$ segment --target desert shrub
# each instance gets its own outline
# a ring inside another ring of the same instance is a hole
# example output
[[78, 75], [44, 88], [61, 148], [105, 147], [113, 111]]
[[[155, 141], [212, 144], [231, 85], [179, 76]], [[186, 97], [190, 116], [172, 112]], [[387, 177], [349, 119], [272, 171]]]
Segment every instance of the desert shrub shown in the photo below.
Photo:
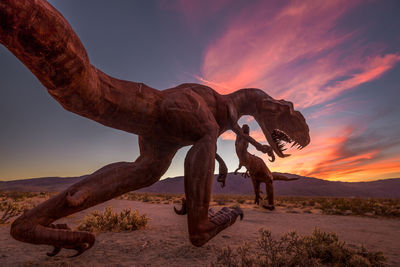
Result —
[[141, 229], [145, 228], [147, 224], [150, 219], [144, 214], [140, 216], [136, 210], [126, 209], [119, 213], [114, 213], [112, 207], [107, 207], [103, 214], [97, 211], [95, 211], [84, 218], [83, 222], [78, 226], [78, 229], [83, 231], [98, 232], [104, 232], [111, 231], [115, 232], [126, 231], [132, 231]]
[[226, 203], [226, 201], [222, 199], [216, 199], [215, 201], [217, 205], [225, 205]]
[[279, 239], [274, 239], [270, 231], [265, 229], [260, 229], [260, 235], [255, 248], [246, 243], [233, 251], [229, 246], [224, 248], [217, 252], [217, 261], [211, 266], [228, 266], [232, 267], [239, 266], [304, 266], [384, 266], [385, 260], [382, 252], [369, 252], [363, 246], [356, 249], [348, 248], [344, 242], [340, 242], [336, 233], [328, 233], [315, 229], [312, 235], [301, 237], [295, 232], [290, 232], [285, 234]]
[[173, 203], [178, 200], [175, 199], [177, 198], [179, 199], [178, 203], [180, 200], [183, 196], [183, 194], [163, 193], [156, 193], [136, 192], [129, 192], [117, 198], [117, 199], [128, 200], [138, 201], [154, 203], [160, 203], [164, 201], [167, 201]]
[[243, 204], [247, 201], [245, 199], [241, 198], [236, 200], [238, 202], [236, 203]]
[[26, 199], [27, 198], [32, 198], [38, 195], [37, 193], [31, 192], [27, 192], [9, 191], [4, 191], [0, 193], [0, 197], [7, 199], [7, 198], [12, 200], [15, 201], [22, 201]]
[[4, 213], [2, 215], [0, 218], [0, 224], [5, 224], [9, 222], [11, 218], [15, 217], [21, 214], [25, 211], [29, 209], [28, 205], [25, 205], [18, 202], [10, 201], [4, 201], [0, 202], [0, 211]]
[[328, 198], [319, 201], [320, 207], [323, 213], [328, 214], [345, 215], [349, 214], [369, 216], [396, 217], [400, 217], [400, 211], [397, 206], [400, 200], [388, 199], [378, 199], [346, 198]]
[[224, 205], [228, 203], [232, 203], [237, 202], [237, 195], [231, 195], [221, 194], [217, 194], [212, 196], [212, 200], [218, 205]]
[[229, 206], [231, 208], [240, 208], [240, 204], [239, 203], [235, 203]]
[[341, 198], [319, 197], [299, 197], [281, 196], [276, 198], [276, 206], [289, 207], [295, 207], [305, 209], [309, 208], [320, 209], [323, 214], [336, 215], [350, 215], [369, 216], [392, 217], [390, 218], [400, 217], [400, 199], [390, 199], [358, 198]]

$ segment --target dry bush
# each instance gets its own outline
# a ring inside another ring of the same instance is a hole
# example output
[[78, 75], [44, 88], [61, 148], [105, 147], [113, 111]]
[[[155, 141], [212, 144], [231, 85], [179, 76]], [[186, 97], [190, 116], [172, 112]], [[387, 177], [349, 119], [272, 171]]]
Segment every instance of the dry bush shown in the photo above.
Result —
[[317, 202], [324, 214], [347, 215], [351, 214], [354, 215], [370, 216], [393, 217], [400, 217], [400, 199], [375, 199], [371, 198], [367, 199], [359, 198], [324, 198], [326, 199], [321, 199]]
[[[135, 192], [129, 192], [117, 198], [118, 199], [126, 200], [139, 201], [151, 203], [161, 203], [161, 202], [165, 204], [179, 202], [180, 204], [180, 199], [184, 196], [183, 194], [163, 193], [155, 193]], [[169, 202], [167, 203], [164, 202]]]
[[132, 231], [142, 229], [144, 229], [150, 219], [145, 214], [141, 215], [138, 214], [137, 210], [126, 209], [119, 213], [114, 213], [112, 207], [107, 207], [103, 214], [98, 211], [95, 211], [85, 217], [82, 223], [78, 226], [78, 230], [94, 232], [104, 232], [111, 231], [115, 232], [128, 231]]
[[289, 197], [286, 196], [282, 197], [277, 197], [276, 200], [277, 206], [287, 206], [305, 209], [312, 208], [321, 210], [323, 214], [338, 215], [350, 215], [382, 217], [399, 218], [400, 216], [400, 199], [385, 199], [363, 198], [341, 198], [319, 197]]
[[5, 224], [11, 222], [11, 219], [36, 206], [36, 204], [30, 199], [39, 195], [37, 193], [9, 191], [10, 192], [0, 192], [0, 213], [1, 211], [0, 220], [0, 224]]
[[0, 204], [0, 210], [2, 214], [0, 218], [0, 224], [4, 224], [9, 223], [12, 218], [17, 216], [21, 214], [32, 207], [28, 204], [26, 203], [22, 203], [11, 201], [1, 201]]
[[[313, 197], [279, 196], [275, 198], [275, 205], [279, 207], [283, 207], [294, 210], [293, 208], [305, 210], [317, 209], [321, 210], [323, 214], [346, 215], [373, 216], [397, 218], [400, 218], [400, 199], [383, 199], [347, 198]], [[180, 203], [184, 194], [158, 193], [130, 192], [119, 197], [119, 199], [132, 200], [153, 203], [162, 203], [166, 204], [167, 200], [170, 203]], [[212, 196], [213, 205], [225, 205], [234, 203], [245, 204], [254, 204], [254, 195], [224, 194], [216, 194]]]
[[278, 266], [366, 266], [384, 266], [385, 260], [382, 252], [371, 252], [362, 247], [355, 249], [348, 248], [345, 243], [339, 241], [337, 234], [333, 233], [325, 233], [317, 229], [309, 236], [300, 237], [296, 232], [291, 232], [284, 234], [279, 240], [273, 239], [270, 231], [265, 229], [260, 229], [260, 235], [256, 247], [253, 247], [246, 243], [234, 251], [229, 246], [224, 248], [217, 252], [217, 261], [211, 266], [228, 266], [232, 267], [241, 266], [269, 266], [273, 267]]
[[26, 199], [32, 198], [39, 195], [37, 194], [39, 193], [31, 192], [27, 192], [9, 191], [2, 191], [4, 192], [0, 192], [0, 198], [5, 199], [10, 199], [14, 201], [22, 201]]

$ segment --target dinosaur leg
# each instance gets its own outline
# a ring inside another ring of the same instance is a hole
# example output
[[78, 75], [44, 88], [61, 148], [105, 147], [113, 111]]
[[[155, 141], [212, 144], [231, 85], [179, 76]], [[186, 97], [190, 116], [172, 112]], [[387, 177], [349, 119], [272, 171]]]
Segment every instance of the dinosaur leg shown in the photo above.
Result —
[[275, 209], [274, 204], [274, 196], [273, 181], [271, 179], [267, 179], [265, 182], [266, 188], [266, 192], [268, 201], [268, 205], [263, 205], [263, 207], [270, 210], [274, 210]]
[[259, 204], [260, 194], [260, 183], [256, 178], [250, 177], [253, 179], [251, 179], [252, 181], [255, 195], [255, 199], [254, 203], [258, 205]]
[[144, 187], [149, 186], [159, 180], [168, 168], [173, 157], [177, 149], [157, 144], [147, 143], [142, 140], [140, 143], [141, 155], [134, 163], [122, 162], [114, 163], [106, 166], [95, 172], [83, 180], [73, 185], [58, 195], [48, 200], [19, 217], [11, 226], [11, 235], [17, 240], [34, 244], [44, 244], [51, 245], [55, 247], [54, 251], [48, 255], [53, 256], [59, 252], [61, 248], [73, 249], [77, 250], [77, 255], [82, 253], [94, 244], [95, 238], [93, 234], [87, 232], [77, 231], [72, 231], [65, 225], [54, 225], [51, 223], [58, 219], [88, 208], [116, 197], [124, 193]]
[[238, 167], [234, 172], [234, 174], [237, 175], [237, 173], [242, 167], [242, 166], [240, 163]]
[[213, 135], [207, 135], [195, 143], [189, 151], [185, 159], [185, 188], [189, 235], [191, 243], [196, 246], [201, 246], [224, 229], [233, 224], [238, 216], [244, 216], [240, 208], [234, 209], [224, 208], [215, 214], [211, 212], [209, 218], [209, 207], [214, 169], [214, 159], [215, 155], [217, 134]]

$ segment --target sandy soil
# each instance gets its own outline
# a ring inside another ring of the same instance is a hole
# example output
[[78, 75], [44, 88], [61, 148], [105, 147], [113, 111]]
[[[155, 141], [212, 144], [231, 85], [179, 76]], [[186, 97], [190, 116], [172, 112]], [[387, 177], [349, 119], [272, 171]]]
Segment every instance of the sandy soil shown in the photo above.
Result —
[[400, 266], [400, 220], [382, 219], [347, 216], [336, 216], [302, 213], [288, 213], [279, 207], [273, 212], [257, 209], [244, 208], [245, 216], [244, 221], [238, 221], [231, 227], [222, 232], [215, 238], [200, 248], [193, 247], [189, 242], [187, 228], [186, 216], [178, 216], [173, 211], [173, 204], [153, 204], [124, 200], [113, 200], [59, 221], [66, 222], [71, 226], [76, 226], [86, 213], [96, 210], [104, 210], [106, 206], [113, 206], [115, 212], [127, 208], [137, 209], [140, 214], [144, 213], [152, 218], [149, 229], [126, 233], [100, 233], [93, 248], [76, 258], [67, 258], [74, 251], [64, 250], [54, 258], [46, 257], [46, 253], [53, 249], [48, 246], [36, 246], [16, 241], [9, 236], [9, 226], [0, 226], [0, 266], [205, 266], [215, 261], [215, 250], [228, 245], [232, 247], [240, 245], [245, 241], [251, 242], [256, 240], [258, 236], [258, 230], [263, 227], [270, 229], [276, 237], [291, 230], [296, 230], [298, 234], [310, 235], [316, 226], [324, 231], [334, 232], [339, 235], [340, 240], [356, 245], [364, 244], [369, 250], [383, 251], [390, 266]]

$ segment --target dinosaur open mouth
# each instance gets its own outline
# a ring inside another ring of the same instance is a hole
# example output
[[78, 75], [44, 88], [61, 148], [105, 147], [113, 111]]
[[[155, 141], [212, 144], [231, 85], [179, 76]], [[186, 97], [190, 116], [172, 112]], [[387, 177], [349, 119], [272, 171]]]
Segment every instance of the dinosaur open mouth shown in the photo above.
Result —
[[276, 146], [276, 147], [279, 151], [279, 152], [283, 154], [283, 150], [284, 151], [288, 149], [284, 147], [288, 144], [293, 143], [291, 147], [293, 147], [297, 146], [297, 149], [301, 149], [304, 147], [301, 145], [296, 141], [291, 138], [288, 134], [283, 131], [278, 129], [274, 129], [271, 134], [272, 139]]

